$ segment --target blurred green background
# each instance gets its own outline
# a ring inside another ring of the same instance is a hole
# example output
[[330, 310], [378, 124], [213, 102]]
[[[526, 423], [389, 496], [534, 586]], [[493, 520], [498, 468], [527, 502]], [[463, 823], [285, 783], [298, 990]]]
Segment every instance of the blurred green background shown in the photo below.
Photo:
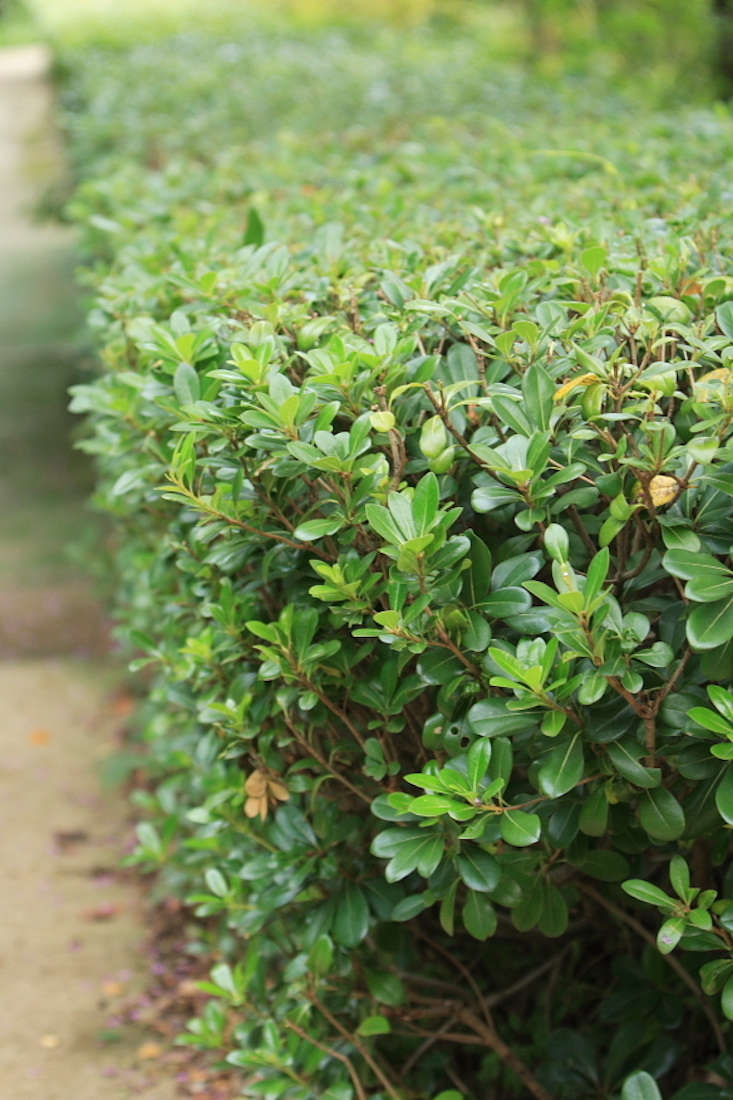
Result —
[[593, 71], [612, 81], [635, 81], [641, 93], [681, 98], [729, 98], [733, 92], [733, 0], [477, 0], [173, 0], [158, 0], [153, 6], [144, 0], [127, 0], [123, 5], [112, 0], [0, 0], [3, 15], [0, 42], [19, 42], [34, 34], [62, 41], [67, 45], [124, 43], [193, 26], [214, 28], [285, 23], [305, 28], [327, 22], [365, 26], [380, 22], [408, 28], [426, 22], [439, 23], [446, 33], [463, 30], [480, 36], [489, 56], [537, 67], [546, 75]]

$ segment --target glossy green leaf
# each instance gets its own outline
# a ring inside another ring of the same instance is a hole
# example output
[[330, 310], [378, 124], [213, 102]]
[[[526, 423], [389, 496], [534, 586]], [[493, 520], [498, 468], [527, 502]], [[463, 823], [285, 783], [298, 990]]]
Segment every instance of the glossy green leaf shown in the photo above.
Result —
[[481, 892], [488, 892], [494, 889], [498, 883], [501, 876], [501, 870], [497, 861], [493, 856], [474, 845], [464, 844], [456, 860], [456, 867], [464, 883], [473, 890]]
[[637, 1071], [625, 1079], [621, 1092], [621, 1100], [663, 1100], [653, 1076], [644, 1071]]
[[728, 765], [725, 770], [724, 774], [717, 787], [715, 795], [715, 803], [719, 813], [725, 822], [730, 825], [733, 825], [733, 766]]
[[464, 926], [471, 936], [480, 941], [488, 939], [496, 930], [498, 921], [495, 909], [487, 898], [483, 894], [470, 890], [462, 911], [462, 917]]
[[642, 826], [650, 837], [656, 840], [665, 841], [676, 840], [685, 830], [685, 818], [683, 810], [680, 804], [671, 792], [661, 786], [655, 789], [644, 791], [640, 797], [639, 804], [639, 818]]
[[365, 896], [360, 887], [349, 882], [338, 897], [332, 931], [334, 939], [340, 944], [346, 947], [352, 947], [361, 942], [366, 935], [369, 927], [369, 911]]
[[556, 745], [546, 758], [538, 774], [540, 788], [544, 794], [556, 798], [565, 794], [579, 783], [583, 776], [585, 764], [581, 737], [577, 734]]
[[541, 820], [536, 814], [520, 810], [505, 810], [501, 815], [501, 835], [506, 843], [516, 847], [523, 847], [536, 843], [541, 834]]

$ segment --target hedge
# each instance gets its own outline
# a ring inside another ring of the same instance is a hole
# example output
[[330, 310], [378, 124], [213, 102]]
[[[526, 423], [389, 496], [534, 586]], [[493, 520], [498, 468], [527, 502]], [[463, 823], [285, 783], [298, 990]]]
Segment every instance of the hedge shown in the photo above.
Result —
[[122, 51], [88, 51], [66, 57], [66, 122], [80, 185], [69, 208], [80, 229], [99, 373], [73, 392], [99, 472], [96, 504], [112, 515], [118, 624], [150, 686], [143, 714], [152, 787], [136, 795], [144, 815], [136, 859], [199, 917], [193, 949], [213, 955], [209, 1002], [183, 1038], [242, 1068], [243, 1096], [298, 1100], [664, 1097], [686, 1100], [732, 1097], [733, 883], [729, 860], [733, 811], [733, 526], [731, 221], [726, 215], [733, 130], [724, 109], [681, 106], [665, 114], [587, 79], [542, 84], [488, 62], [485, 41], [416, 31], [408, 37], [260, 34], [222, 39], [192, 35]]

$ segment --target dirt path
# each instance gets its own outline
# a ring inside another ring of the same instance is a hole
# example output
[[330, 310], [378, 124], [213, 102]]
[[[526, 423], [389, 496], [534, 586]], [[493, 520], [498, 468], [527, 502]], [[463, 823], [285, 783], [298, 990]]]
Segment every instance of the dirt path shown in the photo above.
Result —
[[0, 863], [5, 877], [0, 897], [0, 1095], [17, 1100], [171, 1100], [177, 1093], [171, 1080], [154, 1082], [159, 1050], [142, 1027], [121, 1022], [117, 1015], [121, 1003], [142, 987], [146, 969], [142, 899], [135, 884], [115, 870], [129, 829], [123, 796], [101, 789], [97, 773], [99, 762], [113, 749], [122, 709], [114, 673], [105, 661], [105, 622], [86, 582], [65, 558], [62, 548], [68, 536], [88, 528], [90, 538], [98, 537], [82, 506], [89, 474], [69, 448], [65, 389], [77, 369], [77, 306], [72, 292], [70, 239], [65, 231], [32, 223], [27, 208], [57, 169], [58, 156], [48, 119], [47, 58], [41, 49], [0, 51], [0, 717]]

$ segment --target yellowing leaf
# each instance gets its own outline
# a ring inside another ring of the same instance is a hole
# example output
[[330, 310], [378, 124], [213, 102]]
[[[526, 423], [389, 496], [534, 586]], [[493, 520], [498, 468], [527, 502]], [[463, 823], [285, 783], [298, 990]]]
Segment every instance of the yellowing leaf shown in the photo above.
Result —
[[268, 779], [267, 783], [268, 791], [271, 797], [280, 801], [288, 801], [290, 798], [290, 794], [286, 786], [278, 780]]
[[672, 477], [664, 475], [656, 475], [650, 481], [648, 487], [650, 497], [655, 508], [662, 507], [673, 502], [677, 497], [679, 493], [679, 485], [676, 479]]
[[267, 780], [265, 773], [256, 769], [248, 778], [245, 783], [245, 790], [248, 795], [254, 798], [258, 798], [266, 794]]
[[153, 1042], [145, 1042], [137, 1049], [137, 1057], [141, 1060], [150, 1060], [158, 1058], [163, 1053], [163, 1049], [160, 1044]]
[[574, 389], [580, 386], [584, 387], [600, 381], [599, 377], [593, 373], [586, 373], [563, 383], [555, 392], [553, 398], [554, 402], [560, 401]]
[[246, 800], [244, 808], [245, 815], [249, 818], [261, 817], [263, 821], [267, 818], [268, 806], [267, 797], [263, 795], [259, 797], [250, 797]]
[[722, 367], [709, 372], [694, 381], [694, 395], [696, 400], [704, 402], [721, 397], [724, 391], [728, 391], [733, 377], [733, 373], [730, 368]]

